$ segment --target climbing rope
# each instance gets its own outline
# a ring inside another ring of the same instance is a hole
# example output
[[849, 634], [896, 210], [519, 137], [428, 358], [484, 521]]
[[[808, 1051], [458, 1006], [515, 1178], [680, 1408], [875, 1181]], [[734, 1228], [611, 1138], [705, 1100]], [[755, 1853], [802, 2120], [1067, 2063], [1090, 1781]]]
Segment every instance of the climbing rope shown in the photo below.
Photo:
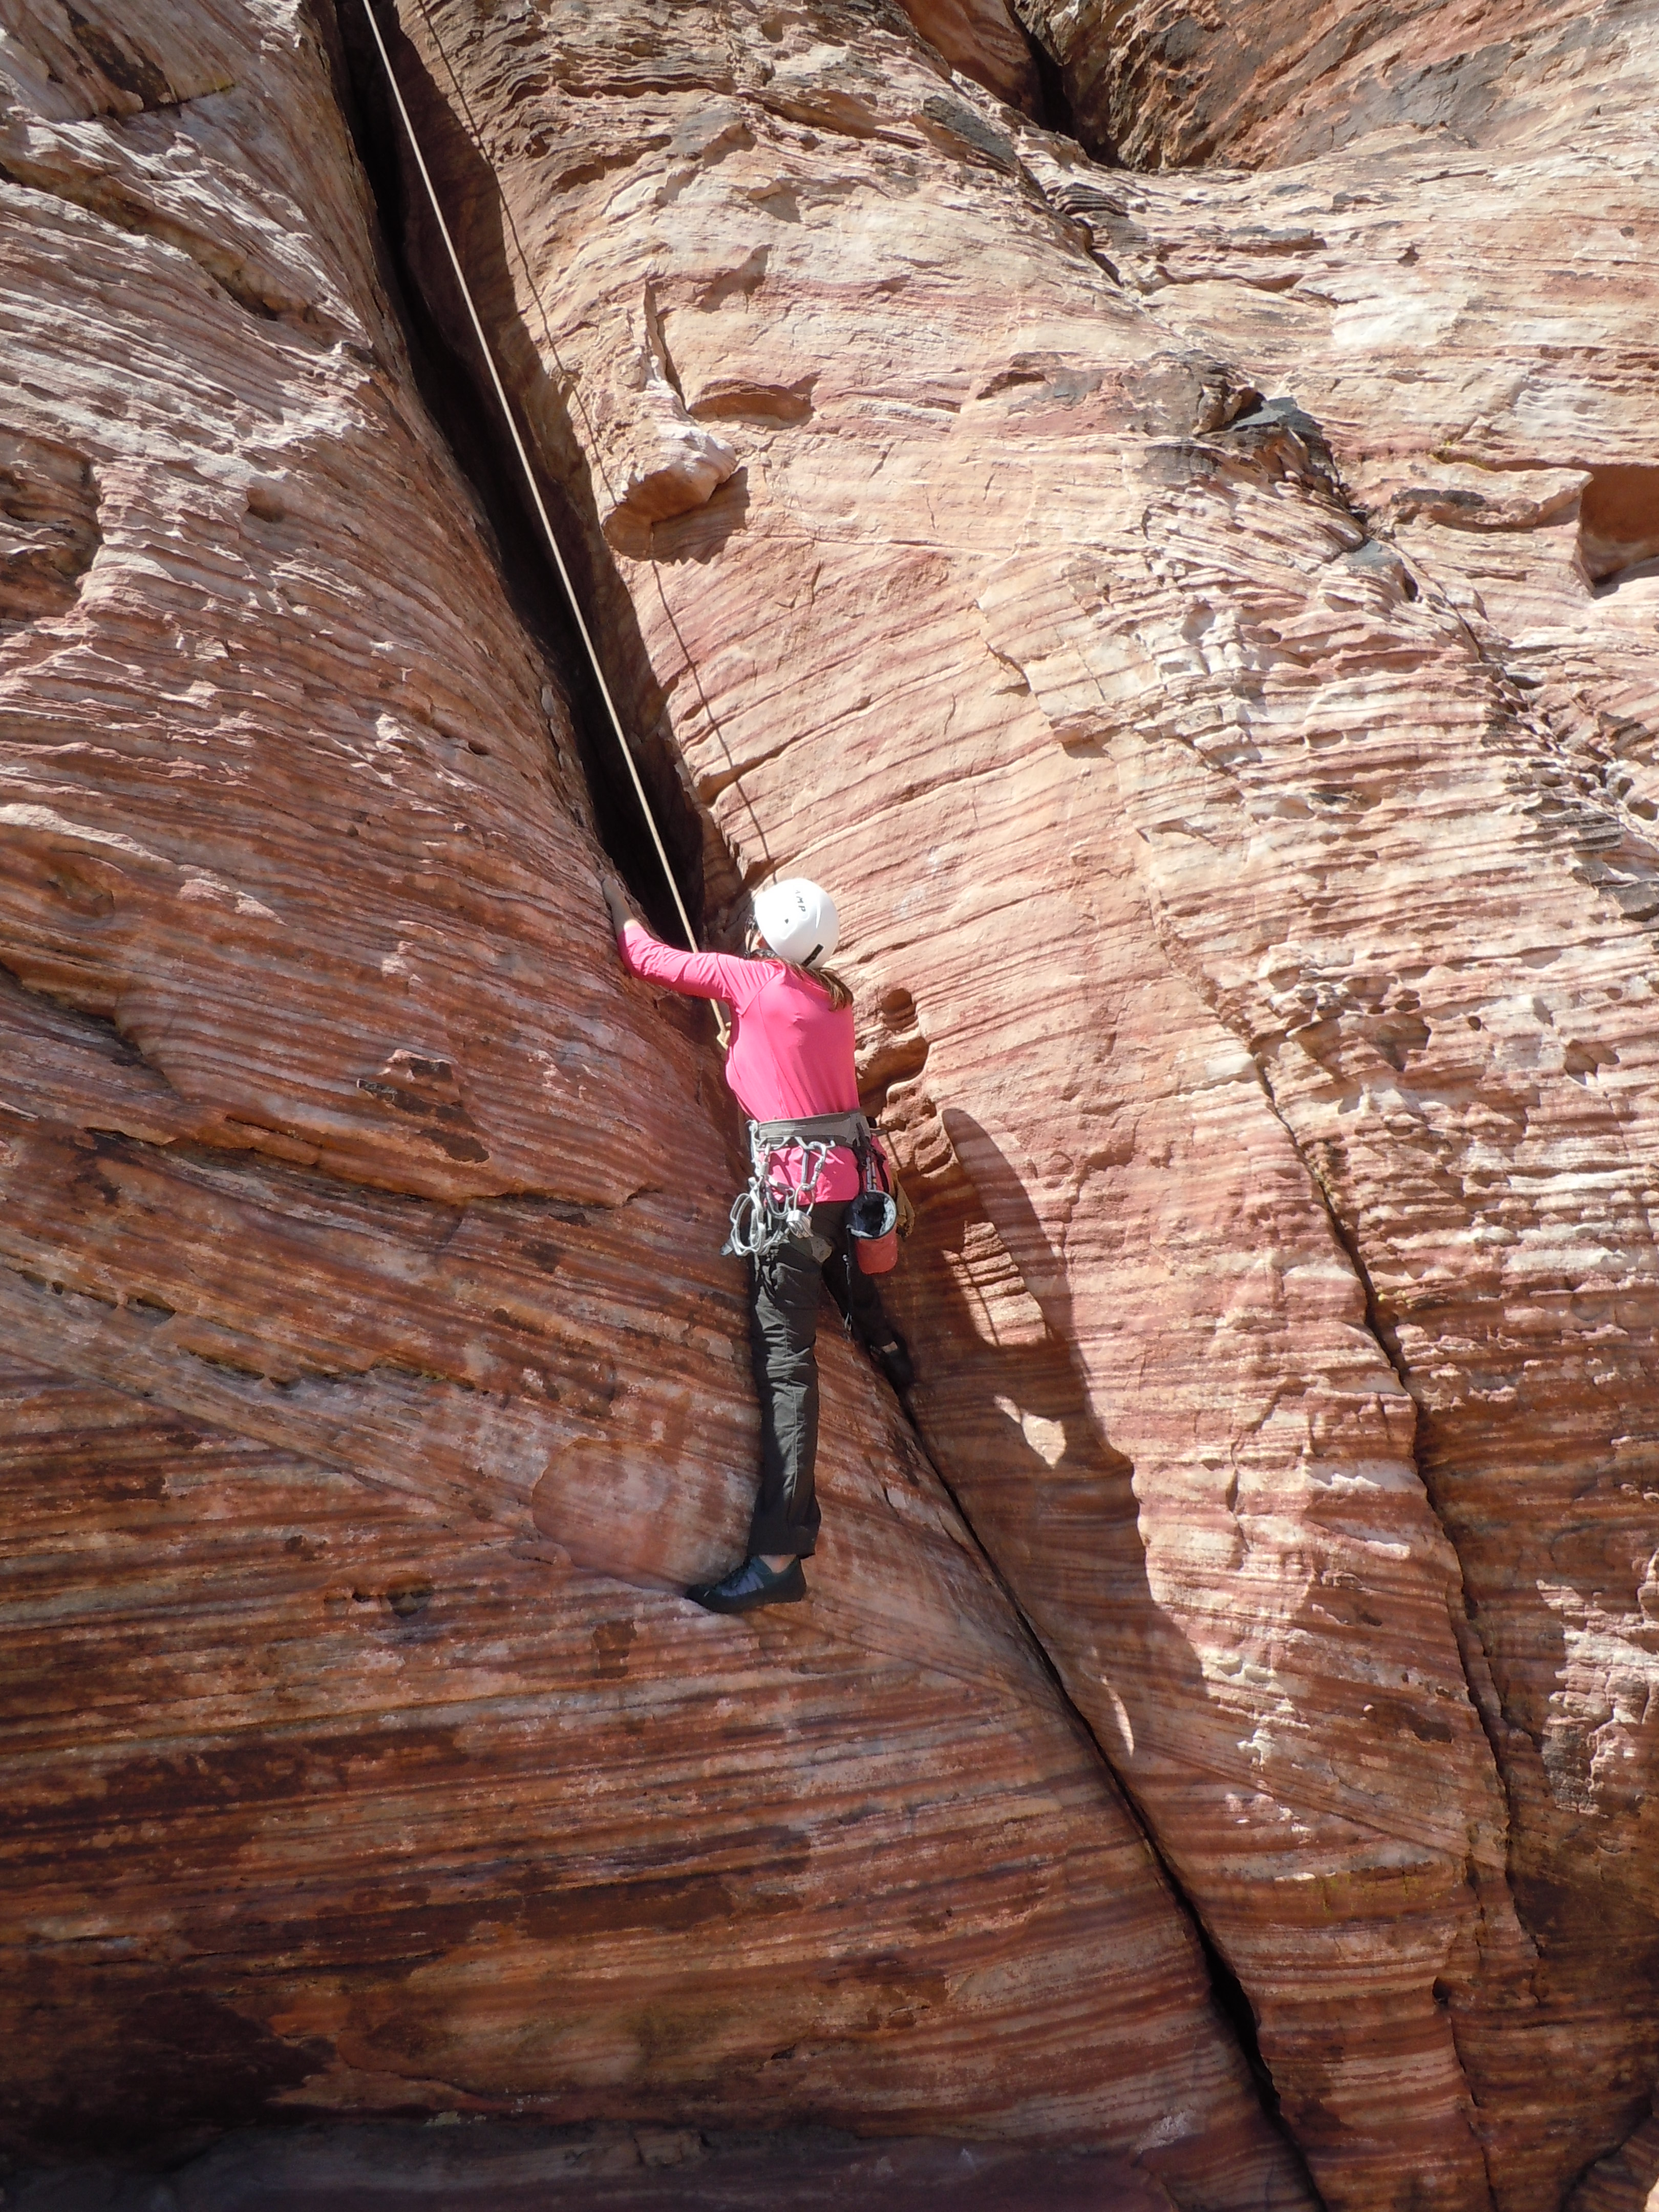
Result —
[[[613, 507], [618, 501], [583, 395], [581, 382], [566, 369], [544, 298], [518, 228], [510, 199], [502, 192], [483, 130], [473, 111], [465, 85], [449, 54], [426, 0], [413, 0], [434, 56], [443, 67], [455, 105], [478, 159], [496, 182], [501, 216], [524, 278], [526, 297], [534, 301], [546, 350], [559, 374], [568, 380], [570, 402], [584, 428], [589, 462], [597, 470]], [[710, 732], [720, 747], [731, 775], [729, 786], [746, 811], [751, 836], [769, 867], [774, 863], [763, 823], [748, 793], [743, 776], [665, 585], [661, 564], [655, 551], [653, 530], [649, 566], [664, 618], [672, 632]]]
[[364, 12], [437, 227], [532, 498], [538, 521], [555, 562], [672, 896], [689, 950], [697, 951], [697, 941], [633, 754], [543, 499], [541, 490], [493, 351], [486, 335], [374, 13], [374, 0], [364, 0]]

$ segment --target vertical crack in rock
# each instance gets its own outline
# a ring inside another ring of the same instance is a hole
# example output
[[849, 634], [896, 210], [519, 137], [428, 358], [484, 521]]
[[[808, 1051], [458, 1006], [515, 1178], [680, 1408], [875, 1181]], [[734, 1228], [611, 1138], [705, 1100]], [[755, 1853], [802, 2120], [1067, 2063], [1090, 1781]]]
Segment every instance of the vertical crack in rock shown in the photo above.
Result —
[[1019, 1622], [1029, 1647], [1074, 1728], [1089, 1742], [1123, 1799], [1146, 1846], [1182, 1911], [1202, 1956], [1216, 2008], [1238, 2045], [1266, 2118], [1293, 2157], [1311, 2202], [1322, 2209], [1324, 2203], [1300, 2147], [1284, 2118], [1279, 2089], [1261, 2047], [1255, 2011], [1242, 1982], [1209, 1927], [1198, 1904], [1170, 1859], [1133, 1784], [1073, 1694], [1060, 1662], [1030, 1615], [1016, 1586], [975, 1524], [971, 1510], [939, 1460], [932, 1451], [910, 1407], [900, 1402], [918, 1447], [969, 1534], [987, 1571]]
[[[616, 739], [565, 589], [546, 544], [518, 460], [476, 357], [476, 343], [445, 258], [434, 251], [424, 195], [369, 39], [348, 3], [331, 17], [342, 106], [377, 205], [387, 287], [404, 329], [416, 382], [477, 500], [507, 596], [554, 671], [572, 728], [600, 842], [654, 926], [674, 942], [681, 931], [631, 780], [617, 757]], [[684, 790], [677, 760], [662, 736], [659, 704], [651, 724], [628, 732], [686, 908], [697, 925], [706, 910], [704, 878], [710, 859], [705, 818]], [[592, 635], [607, 658], [617, 655], [617, 641], [594, 616], [590, 527], [596, 519], [573, 510], [569, 473], [540, 470], [537, 482]], [[421, 270], [410, 267], [411, 241], [419, 239], [427, 248]], [[382, 33], [395, 42], [402, 34], [390, 20]], [[440, 295], [436, 305], [429, 291], [434, 270]], [[575, 395], [556, 396], [556, 409]]]
[[[1504, 1717], [1485, 1644], [1471, 1609], [1462, 1558], [1435, 1493], [1420, 1440], [1422, 1413], [1418, 1410], [1411, 1446], [1413, 1467], [1449, 1552], [1459, 1569], [1458, 1602], [1451, 1610], [1451, 1627], [1463, 1667], [1468, 1697], [1489, 1744], [1498, 1779], [1508, 1802], [1510, 1787], [1505, 1747], [1498, 1729]], [[1267, 1070], [1254, 1050], [1251, 1054], [1266, 1101], [1316, 1193], [1334, 1237], [1345, 1254], [1364, 1297], [1366, 1327], [1406, 1393], [1415, 1401], [1411, 1376], [1395, 1335], [1383, 1316], [1358, 1240], [1342, 1218], [1332, 1194], [1278, 1103]], [[1460, 2039], [1457, 2007], [1449, 2006], [1449, 2024], [1473, 2107], [1479, 2112], [1481, 2104], [1477, 2081]], [[1489, 2201], [1494, 2208], [1503, 2201], [1493, 2173], [1487, 2129], [1480, 2124], [1474, 2130], [1486, 2172]], [[1514, 1909], [1505, 1850], [1504, 1886]]]

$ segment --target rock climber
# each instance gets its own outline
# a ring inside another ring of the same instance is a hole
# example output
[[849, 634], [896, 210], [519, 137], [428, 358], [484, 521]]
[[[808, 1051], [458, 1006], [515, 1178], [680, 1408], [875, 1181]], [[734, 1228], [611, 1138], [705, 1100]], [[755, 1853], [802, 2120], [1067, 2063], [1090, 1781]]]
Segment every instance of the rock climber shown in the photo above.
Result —
[[805, 1598], [804, 1559], [812, 1554], [821, 1519], [814, 1479], [820, 1405], [815, 1349], [820, 1291], [827, 1284], [847, 1322], [896, 1390], [908, 1389], [913, 1375], [907, 1344], [885, 1316], [873, 1276], [856, 1263], [852, 1231], [877, 1225], [865, 1217], [868, 1187], [884, 1179], [871, 1162], [877, 1143], [858, 1109], [851, 989], [826, 963], [837, 947], [839, 919], [829, 894], [804, 878], [775, 882], [755, 894], [744, 956], [682, 951], [657, 939], [637, 918], [619, 881], [606, 875], [601, 886], [629, 973], [683, 994], [725, 1002], [732, 1012], [726, 1079], [749, 1116], [754, 1181], [734, 1206], [731, 1243], [749, 1259], [751, 1350], [762, 1419], [762, 1474], [744, 1559], [720, 1581], [692, 1587], [687, 1595], [708, 1610], [730, 1614]]

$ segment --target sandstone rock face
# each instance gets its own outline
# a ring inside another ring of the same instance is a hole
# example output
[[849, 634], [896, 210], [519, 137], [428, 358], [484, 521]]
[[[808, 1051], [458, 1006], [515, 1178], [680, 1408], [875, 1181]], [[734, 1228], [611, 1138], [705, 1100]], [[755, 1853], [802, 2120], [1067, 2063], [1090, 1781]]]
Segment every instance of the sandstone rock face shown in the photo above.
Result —
[[1018, 22], [1000, 0], [905, 0], [905, 11], [918, 31], [951, 65], [1023, 112], [1036, 116], [1042, 104], [1034, 55]]
[[1087, 143], [1143, 165], [1109, 170], [1049, 130], [1018, 27], [997, 9], [615, 0], [593, 11], [432, 0], [385, 12], [398, 72], [641, 755], [702, 837], [709, 926], [772, 868], [822, 874], [842, 902], [868, 1097], [896, 1133], [921, 1218], [892, 1297], [920, 1355], [915, 1429], [843, 1343], [825, 1345], [827, 1539], [799, 1616], [719, 1624], [674, 1594], [741, 1540], [755, 1447], [739, 1275], [717, 1252], [737, 1157], [708, 1023], [619, 977], [594, 890], [600, 858], [562, 675], [513, 612], [489, 532], [420, 398], [341, 100], [402, 174], [405, 273], [462, 364], [472, 342], [362, 27], [289, 6], [27, 4], [5, 21], [8, 404], [0, 424], [0, 1279], [10, 1590], [5, 2096], [15, 2135], [81, 2141], [289, 2110], [971, 2134], [1109, 2150], [1195, 2209], [1310, 2201], [1212, 1997], [1189, 1907], [1251, 2009], [1279, 2115], [1333, 2208], [1634, 2206], [1652, 2166], [1659, 1497], [1654, 1395], [1656, 455], [1650, 450], [1652, 29], [1627, 9], [1392, 18], [1032, 7]]
[[[746, 1519], [756, 1443], [740, 1274], [718, 1255], [734, 1155], [707, 1020], [659, 1007], [621, 975], [595, 892], [599, 855], [560, 690], [508, 605], [477, 511], [422, 405], [386, 292], [325, 26], [301, 7], [36, 5], [7, 15], [4, 560], [0, 1299], [7, 1511], [4, 2102], [14, 2141], [110, 2143], [267, 2112], [477, 2111], [574, 2119], [969, 2133], [1113, 2149], [1194, 2206], [1306, 2203], [1304, 2184], [1216, 2008], [1193, 1924], [889, 1395], [842, 1341], [828, 1344], [824, 1489], [838, 1537], [799, 1617], [726, 1625], [688, 1606], [678, 1585], [728, 1560]], [[617, 453], [668, 451], [679, 434], [636, 354]], [[691, 419], [667, 471], [720, 443]]]
[[1649, 2205], [1659, 2184], [1659, 2112], [1650, 2116], [1614, 2154], [1597, 2162], [1586, 2174], [1571, 2199], [1572, 2212], [1634, 2212]]
[[[1233, 954], [1218, 949], [1214, 901], [1188, 894], [1186, 935], [1233, 1006], [1366, 1272], [1378, 1322], [1419, 1404], [1419, 1462], [1459, 1553], [1502, 1719], [1494, 1736], [1510, 1810], [1510, 1878], [1541, 1963], [1529, 1978], [1540, 2038], [1569, 2065], [1594, 2046], [1609, 2137], [1642, 2112], [1653, 2069], [1652, 1972], [1656, 1483], [1650, 1354], [1654, 1257], [1644, 1196], [1654, 1145], [1650, 1091], [1657, 613], [1649, 566], [1659, 538], [1659, 479], [1640, 403], [1652, 313], [1635, 258], [1659, 211], [1625, 150], [1645, 128], [1659, 58], [1653, 28], [1593, 17], [1587, 30], [1620, 29], [1616, 66], [1581, 82], [1565, 69], [1548, 111], [1501, 107], [1475, 147], [1404, 131], [1319, 163], [1212, 182], [1197, 220], [1186, 183], [1139, 178], [1109, 222], [1120, 272], [1190, 343], [1231, 347], [1254, 386], [1277, 395], [1281, 428], [1334, 454], [1348, 503], [1370, 535], [1354, 563], [1462, 622], [1502, 704], [1480, 730], [1478, 781], [1496, 770], [1489, 816], [1449, 787], [1444, 740], [1383, 775], [1413, 810], [1397, 842], [1374, 814], [1352, 841], [1371, 881], [1349, 911], [1364, 924], [1385, 880], [1441, 979], [1431, 994], [1397, 962], [1394, 1006], [1354, 992], [1352, 946], [1333, 936], [1291, 1018], [1250, 928]], [[1381, 1148], [1353, 1121], [1352, 1091], [1381, 1080], [1405, 1112]], [[1570, 198], [1594, 210], [1586, 229], [1553, 234], [1549, 213]], [[1511, 1130], [1490, 1152], [1482, 1124], [1501, 1098]], [[1558, 2174], [1591, 2138], [1561, 2130]], [[1143, 186], [1158, 244], [1137, 240]], [[1371, 786], [1358, 779], [1336, 804], [1364, 808]], [[1333, 635], [1341, 681], [1353, 640]], [[1283, 650], [1253, 627], [1251, 655]], [[1576, 2080], [1575, 2116], [1597, 2095]]]
[[[411, 2202], [438, 2201], [447, 2212], [836, 2212], [850, 2202], [911, 2212], [1167, 2212], [1170, 2197], [1152, 2178], [1108, 2156], [932, 2137], [848, 2143], [820, 2131], [726, 2136], [684, 2129], [599, 2125], [559, 2129], [473, 2118], [452, 2129], [404, 2123], [339, 2123], [246, 2131], [167, 2170], [165, 2201], [179, 2212], [223, 2212], [228, 2204], [256, 2202], [263, 2212], [388, 2212]], [[153, 2212], [159, 2195], [154, 2173], [143, 2177], [113, 2160], [9, 2176], [8, 2203], [20, 2212]]]
[[[898, 18], [848, 7], [619, 6], [599, 16], [403, 8], [399, 68], [523, 417], [579, 521], [616, 680], [642, 739], [672, 747], [707, 818], [715, 898], [775, 866], [831, 880], [861, 988], [870, 1095], [902, 1133], [922, 1218], [900, 1294], [923, 1361], [916, 1405], [926, 1441], [1249, 1998], [1285, 2116], [1329, 2203], [1548, 2206], [1645, 2111], [1656, 2064], [1652, 1803], [1656, 1470], [1651, 775], [1653, 477], [1638, 410], [1650, 309], [1635, 264], [1655, 208], [1626, 119], [1650, 94], [1650, 29], [1620, 11], [1492, 33], [1490, 52], [1449, 9], [1383, 37], [1352, 21], [1328, 68], [1273, 9], [1230, 16], [1233, 78], [1164, 84], [1132, 144], [1107, 106], [1097, 135], [1150, 162], [1227, 146], [1257, 160], [1341, 149], [1291, 173], [1127, 176], [939, 72]], [[665, 520], [633, 494], [646, 343], [690, 421], [718, 426], [737, 466]], [[1492, 119], [1492, 151], [1421, 136], [1401, 46], [1429, 37], [1457, 110]], [[1047, 24], [1064, 64], [1139, 100], [1117, 9]], [[462, 339], [427, 217], [410, 199], [407, 251], [434, 309]], [[1571, 233], [1544, 225], [1564, 196], [1599, 213]], [[1598, 127], [1587, 86], [1619, 69]]]
[[1080, 140], [1095, 153], [1139, 168], [1176, 167], [1223, 156], [1253, 166], [1302, 161], [1392, 131], [1408, 137], [1443, 131], [1459, 145], [1523, 138], [1537, 127], [1589, 126], [1634, 88], [1620, 81], [1632, 55], [1648, 43], [1651, 27], [1622, 0], [1532, 0], [1525, 6], [1490, 5], [1488, 0], [1424, 0], [1382, 10], [1329, 0], [1294, 10], [1262, 0], [1224, 6], [1199, 0], [1022, 0], [1022, 13], [1056, 58]]

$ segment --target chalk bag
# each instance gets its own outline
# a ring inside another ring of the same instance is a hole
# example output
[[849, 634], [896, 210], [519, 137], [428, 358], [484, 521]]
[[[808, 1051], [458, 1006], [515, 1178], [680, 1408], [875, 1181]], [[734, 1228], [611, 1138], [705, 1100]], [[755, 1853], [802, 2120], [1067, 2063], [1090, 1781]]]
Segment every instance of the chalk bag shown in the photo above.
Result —
[[887, 1273], [895, 1267], [898, 1256], [897, 1209], [892, 1195], [881, 1188], [867, 1188], [850, 1204], [848, 1225], [860, 1271], [869, 1275]]

